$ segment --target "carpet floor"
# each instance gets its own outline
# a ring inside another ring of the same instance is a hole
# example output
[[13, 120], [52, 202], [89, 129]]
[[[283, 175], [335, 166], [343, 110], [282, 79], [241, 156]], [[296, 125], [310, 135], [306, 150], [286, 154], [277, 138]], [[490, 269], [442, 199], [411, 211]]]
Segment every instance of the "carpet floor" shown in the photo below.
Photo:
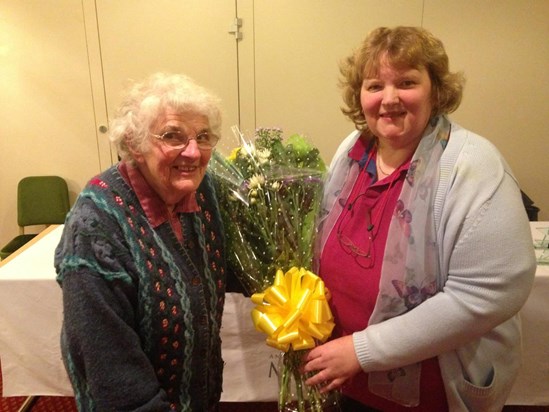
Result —
[[[33, 399], [27, 411], [32, 412], [77, 412], [76, 406], [73, 397], [40, 396]], [[257, 402], [249, 403], [235, 403], [229, 402], [220, 404], [220, 412], [276, 412], [277, 408], [276, 403], [261, 403]], [[17, 412], [26, 401], [27, 397], [0, 397], [0, 412]], [[506, 406], [502, 412], [549, 412], [549, 406]], [[2, 378], [0, 373], [0, 394], [3, 394]]]
[[[30, 407], [26, 410], [34, 412], [75, 412], [77, 411], [73, 396], [72, 397], [40, 396], [42, 397], [35, 397], [30, 404]], [[17, 412], [23, 405], [27, 399], [26, 397], [0, 397], [0, 412]], [[0, 373], [0, 394], [3, 394], [2, 378]]]

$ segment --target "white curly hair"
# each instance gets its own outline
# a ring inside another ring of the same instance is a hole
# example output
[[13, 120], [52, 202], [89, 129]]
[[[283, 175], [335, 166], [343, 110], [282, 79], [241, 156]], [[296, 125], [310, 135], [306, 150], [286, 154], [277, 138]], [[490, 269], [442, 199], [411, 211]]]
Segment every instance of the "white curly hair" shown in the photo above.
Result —
[[182, 74], [155, 73], [141, 82], [134, 83], [127, 92], [116, 112], [114, 118], [110, 123], [109, 132], [109, 138], [116, 148], [121, 159], [133, 163], [133, 157], [128, 145], [131, 141], [131, 146], [138, 151], [146, 150], [147, 141], [151, 126], [162, 112], [169, 108], [182, 112], [193, 112], [207, 117], [211, 133], [219, 137], [221, 132], [221, 120], [220, 99], [206, 89], [200, 86], [187, 76]]

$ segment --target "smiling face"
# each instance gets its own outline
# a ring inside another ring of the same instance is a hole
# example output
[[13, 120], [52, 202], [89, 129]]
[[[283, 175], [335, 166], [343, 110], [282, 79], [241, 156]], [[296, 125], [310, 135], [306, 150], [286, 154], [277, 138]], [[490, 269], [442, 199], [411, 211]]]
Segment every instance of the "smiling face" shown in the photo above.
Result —
[[389, 142], [393, 145], [404, 146], [418, 143], [427, 125], [432, 113], [431, 93], [432, 85], [428, 72], [424, 68], [418, 69], [407, 68], [403, 69], [397, 69], [386, 63], [382, 63], [377, 74], [373, 76], [364, 78], [361, 91], [361, 104], [368, 127], [372, 133], [382, 141]]
[[134, 152], [134, 159], [137, 166], [147, 181], [170, 208], [183, 198], [196, 190], [200, 184], [206, 172], [207, 165], [212, 154], [212, 150], [199, 150], [194, 137], [201, 132], [209, 131], [208, 117], [191, 112], [178, 112], [168, 107], [151, 126], [150, 132], [157, 135], [161, 135], [167, 131], [177, 130], [192, 139], [184, 149], [175, 149], [164, 145], [162, 141], [150, 136], [144, 151], [139, 153]]

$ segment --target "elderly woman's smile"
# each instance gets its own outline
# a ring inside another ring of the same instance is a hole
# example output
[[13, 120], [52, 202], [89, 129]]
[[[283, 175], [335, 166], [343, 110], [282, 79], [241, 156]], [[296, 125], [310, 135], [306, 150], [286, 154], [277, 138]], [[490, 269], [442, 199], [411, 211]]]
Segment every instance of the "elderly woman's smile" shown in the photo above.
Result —
[[[135, 156], [136, 164], [147, 181], [167, 205], [174, 205], [187, 196], [191, 195], [195, 192], [203, 178], [213, 149], [201, 149], [196, 139], [201, 134], [208, 133], [210, 129], [207, 116], [188, 111], [180, 112], [172, 108], [167, 108], [158, 118], [157, 122], [152, 126], [151, 131], [152, 136], [143, 152]], [[166, 139], [159, 139], [154, 136], [166, 136], [166, 131], [175, 131], [180, 136], [186, 137], [186, 144], [183, 148], [170, 146]]]

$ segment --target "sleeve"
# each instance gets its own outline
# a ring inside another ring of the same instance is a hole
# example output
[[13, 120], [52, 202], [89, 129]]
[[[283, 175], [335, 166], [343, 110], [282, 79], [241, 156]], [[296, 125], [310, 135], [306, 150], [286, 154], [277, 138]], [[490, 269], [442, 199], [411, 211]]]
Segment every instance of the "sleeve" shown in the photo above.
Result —
[[63, 306], [64, 310], [63, 349], [65, 360], [70, 366], [71, 381], [78, 382], [84, 386], [99, 410], [152, 411], [169, 411], [170, 407], [164, 392], [160, 387], [152, 366], [141, 347], [139, 337], [134, 329], [134, 315], [126, 286], [117, 281], [110, 284], [94, 274], [85, 272], [75, 272], [66, 275], [63, 282]]
[[59, 281], [62, 287], [64, 317], [62, 335], [62, 349], [64, 361], [75, 392], [92, 401], [98, 410], [151, 411], [171, 411], [169, 402], [157, 379], [152, 365], [142, 348], [140, 338], [137, 332], [138, 323], [136, 287], [128, 273], [131, 264], [131, 258], [122, 236], [113, 224], [115, 220], [109, 216], [104, 216], [91, 202], [81, 201], [66, 223], [62, 240], [56, 252], [56, 263]]
[[[532, 285], [535, 272], [535, 258], [532, 246], [529, 226], [516, 181], [506, 169], [504, 162], [481, 145], [472, 145], [462, 155], [466, 165], [456, 170], [449, 188], [439, 231], [442, 266], [446, 273], [447, 279], [442, 291], [407, 313], [355, 333], [353, 337], [359, 361], [366, 372], [392, 369], [424, 360], [461, 347], [488, 334], [495, 328], [516, 314], [526, 301]], [[480, 184], [474, 175], [483, 174]]]

